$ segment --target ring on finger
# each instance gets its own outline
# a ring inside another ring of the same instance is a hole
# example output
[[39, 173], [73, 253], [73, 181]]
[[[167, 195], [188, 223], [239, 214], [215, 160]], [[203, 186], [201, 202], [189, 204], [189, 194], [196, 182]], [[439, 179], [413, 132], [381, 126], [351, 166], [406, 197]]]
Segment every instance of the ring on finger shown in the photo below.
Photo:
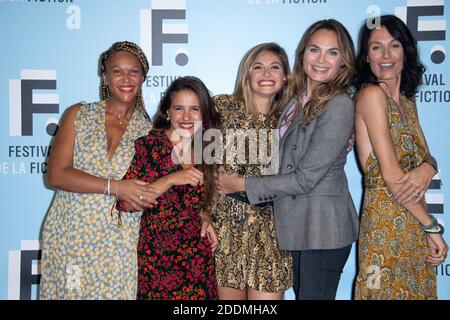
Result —
[[138, 198], [141, 202], [142, 201], [144, 200], [144, 196], [143, 195], [139, 195]]

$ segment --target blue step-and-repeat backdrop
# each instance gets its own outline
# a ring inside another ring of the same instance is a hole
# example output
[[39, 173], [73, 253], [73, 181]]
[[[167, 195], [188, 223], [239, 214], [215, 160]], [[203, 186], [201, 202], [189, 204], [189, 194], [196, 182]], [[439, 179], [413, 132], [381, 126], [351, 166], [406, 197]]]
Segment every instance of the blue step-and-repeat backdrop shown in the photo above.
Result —
[[[80, 101], [96, 101], [99, 97], [99, 78], [97, 74], [98, 55], [117, 40], [128, 40], [138, 43], [151, 59], [151, 67], [143, 89], [149, 114], [153, 114], [162, 93], [174, 78], [185, 75], [195, 75], [204, 81], [213, 94], [231, 93], [234, 87], [238, 66], [245, 52], [258, 43], [275, 41], [287, 50], [292, 66], [296, 47], [306, 27], [318, 19], [334, 18], [344, 23], [356, 42], [359, 28], [366, 19], [379, 14], [395, 14], [405, 21], [418, 39], [422, 58], [427, 67], [423, 85], [417, 97], [420, 120], [433, 155], [438, 159], [440, 171], [434, 178], [426, 196], [430, 211], [444, 224], [450, 225], [446, 203], [450, 196], [450, 147], [447, 141], [450, 136], [450, 60], [447, 55], [450, 45], [447, 23], [450, 18], [450, 4], [444, 0], [113, 0], [0, 0], [0, 200], [0, 299], [35, 299], [40, 276], [40, 263], [39, 239], [43, 221], [55, 191], [45, 188], [44, 179], [47, 168], [46, 160], [51, 149], [51, 139], [61, 115], [68, 106]], [[337, 299], [350, 299], [356, 266], [355, 246], [341, 278]], [[353, 198], [358, 208], [361, 202], [361, 176], [352, 151], [346, 169]], [[437, 267], [439, 299], [450, 299], [450, 262]], [[285, 294], [286, 299], [293, 299], [292, 289]], [[450, 243], [449, 231], [445, 239]]]

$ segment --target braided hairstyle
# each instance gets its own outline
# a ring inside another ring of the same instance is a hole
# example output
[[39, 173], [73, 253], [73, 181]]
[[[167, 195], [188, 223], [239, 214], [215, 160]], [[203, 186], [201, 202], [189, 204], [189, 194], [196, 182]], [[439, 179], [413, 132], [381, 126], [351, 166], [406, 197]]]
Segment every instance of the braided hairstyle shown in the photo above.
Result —
[[[101, 93], [100, 91], [101, 100], [105, 100], [111, 98], [111, 93], [108, 86], [104, 83], [103, 76], [106, 71], [106, 64], [108, 59], [118, 52], [128, 52], [134, 55], [138, 59], [140, 63], [142, 68], [142, 72], [144, 79], [145, 79], [149, 69], [149, 64], [145, 54], [141, 48], [133, 42], [125, 41], [120, 41], [114, 43], [110, 48], [101, 54], [99, 64], [99, 72], [101, 80], [100, 87]], [[150, 118], [145, 108], [145, 104], [143, 98], [141, 87], [136, 98], [135, 109], [144, 114], [147, 119], [151, 119]]]

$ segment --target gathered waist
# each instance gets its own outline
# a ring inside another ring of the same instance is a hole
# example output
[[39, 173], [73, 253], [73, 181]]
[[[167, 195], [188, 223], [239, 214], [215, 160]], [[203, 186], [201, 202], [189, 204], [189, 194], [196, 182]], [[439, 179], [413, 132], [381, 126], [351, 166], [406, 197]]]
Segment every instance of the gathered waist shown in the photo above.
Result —
[[371, 177], [365, 177], [364, 180], [364, 184], [365, 188], [372, 189], [387, 189], [387, 187], [384, 180], [382, 176], [375, 176]]

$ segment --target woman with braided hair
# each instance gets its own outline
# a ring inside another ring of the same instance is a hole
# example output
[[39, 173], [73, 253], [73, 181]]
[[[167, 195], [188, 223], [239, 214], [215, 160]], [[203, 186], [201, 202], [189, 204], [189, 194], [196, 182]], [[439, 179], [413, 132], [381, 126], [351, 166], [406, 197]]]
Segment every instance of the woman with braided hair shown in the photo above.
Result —
[[124, 41], [114, 43], [101, 57], [99, 62], [101, 81], [101, 101], [90, 103], [81, 102], [70, 107], [66, 112], [54, 141], [49, 161], [47, 180], [50, 187], [57, 189], [55, 197], [44, 223], [41, 271], [40, 299], [135, 299], [137, 279], [136, 266], [136, 250], [140, 219], [140, 214], [123, 215], [119, 221], [115, 207], [116, 199], [121, 199], [138, 211], [153, 204], [158, 192], [146, 183], [138, 180], [122, 180], [134, 155], [134, 140], [148, 133], [151, 124], [143, 102], [141, 87], [148, 71], [149, 65], [143, 51], [134, 43]]

